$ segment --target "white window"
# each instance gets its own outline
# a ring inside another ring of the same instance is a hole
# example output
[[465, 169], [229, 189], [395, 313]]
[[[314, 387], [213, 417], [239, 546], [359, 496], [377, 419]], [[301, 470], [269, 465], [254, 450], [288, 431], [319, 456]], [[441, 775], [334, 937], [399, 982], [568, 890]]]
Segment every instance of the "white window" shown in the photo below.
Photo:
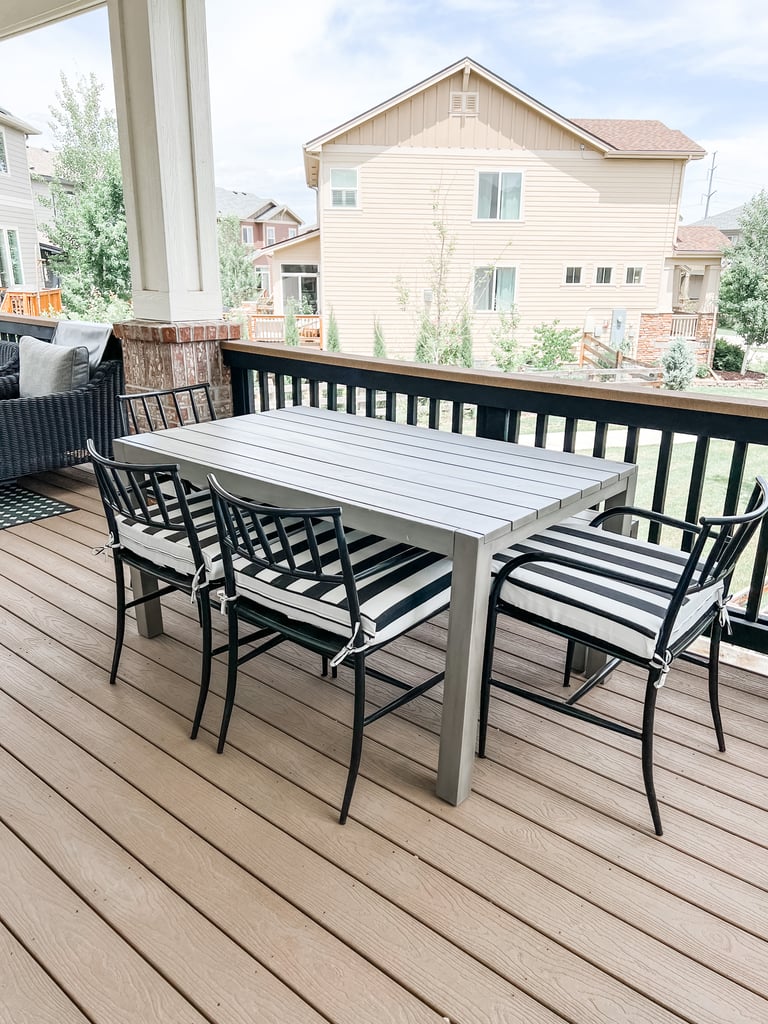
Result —
[[511, 310], [515, 302], [516, 268], [512, 267], [498, 267], [486, 266], [475, 268], [473, 284], [473, 309], [477, 311], [496, 311], [501, 312]]
[[476, 92], [452, 92], [450, 95], [450, 114], [456, 116], [475, 116], [478, 112], [479, 94]]
[[494, 171], [489, 172], [483, 171], [478, 173], [477, 206], [477, 218], [483, 220], [519, 220], [521, 208], [522, 172]]
[[266, 226], [266, 244], [269, 245], [274, 244], [276, 239], [275, 230], [275, 226]]
[[566, 266], [564, 278], [564, 283], [568, 285], [578, 285], [582, 283], [582, 266]]
[[281, 276], [284, 309], [288, 308], [288, 303], [293, 302], [295, 309], [301, 314], [313, 314], [318, 312], [318, 265], [283, 264]]
[[243, 244], [252, 245], [254, 241], [254, 230], [252, 225], [243, 224], [241, 227], [242, 240]]
[[24, 281], [18, 232], [15, 228], [0, 228], [0, 287], [10, 288], [23, 285]]
[[297, 233], [297, 228], [293, 227], [289, 227], [288, 232], [288, 238], [292, 238], [296, 237]]
[[336, 168], [330, 170], [331, 196], [331, 206], [337, 208], [356, 208], [358, 204], [358, 174], [357, 169], [348, 169]]
[[597, 266], [595, 274], [595, 283], [599, 285], [610, 285], [612, 280], [612, 267], [608, 266]]
[[269, 294], [270, 290], [270, 272], [268, 268], [259, 266], [255, 266], [256, 287], [257, 291]]
[[0, 127], [0, 173], [9, 174], [9, 169], [5, 136], [4, 132]]
[[638, 285], [642, 284], [643, 268], [638, 266], [628, 266], [626, 269], [626, 284], [631, 285]]

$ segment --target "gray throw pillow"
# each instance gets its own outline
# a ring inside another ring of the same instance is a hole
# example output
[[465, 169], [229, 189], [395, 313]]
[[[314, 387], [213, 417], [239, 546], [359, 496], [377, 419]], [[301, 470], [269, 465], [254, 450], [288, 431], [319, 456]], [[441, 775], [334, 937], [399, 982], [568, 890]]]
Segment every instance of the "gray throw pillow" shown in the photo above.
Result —
[[112, 330], [112, 324], [60, 320], [57, 325], [52, 340], [53, 345], [59, 347], [76, 347], [85, 346], [89, 353], [89, 361], [91, 373], [99, 366]]
[[22, 336], [19, 341], [19, 398], [39, 397], [51, 394], [64, 392], [78, 388], [89, 382], [89, 352], [86, 346], [62, 348], [29, 336]]

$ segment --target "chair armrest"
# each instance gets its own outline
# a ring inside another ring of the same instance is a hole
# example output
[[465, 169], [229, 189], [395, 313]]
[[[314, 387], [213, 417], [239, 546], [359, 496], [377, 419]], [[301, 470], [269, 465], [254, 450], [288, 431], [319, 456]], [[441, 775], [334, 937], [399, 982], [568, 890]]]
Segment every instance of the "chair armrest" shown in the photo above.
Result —
[[645, 519], [690, 533], [697, 534], [701, 533], [701, 527], [697, 524], [693, 524], [683, 520], [677, 519], [655, 511], [628, 506], [607, 509], [597, 514], [589, 525], [596, 526], [600, 525], [612, 517], [619, 516], [628, 516]]
[[497, 573], [493, 586], [492, 601], [496, 600], [503, 584], [514, 571], [521, 566], [532, 563], [549, 563], [573, 569], [586, 574], [609, 579], [615, 582], [623, 582], [653, 592], [672, 596], [679, 589], [679, 582], [673, 586], [641, 580], [635, 575], [618, 571], [612, 568], [586, 564], [578, 559], [554, 553], [536, 552], [526, 552], [511, 559]]

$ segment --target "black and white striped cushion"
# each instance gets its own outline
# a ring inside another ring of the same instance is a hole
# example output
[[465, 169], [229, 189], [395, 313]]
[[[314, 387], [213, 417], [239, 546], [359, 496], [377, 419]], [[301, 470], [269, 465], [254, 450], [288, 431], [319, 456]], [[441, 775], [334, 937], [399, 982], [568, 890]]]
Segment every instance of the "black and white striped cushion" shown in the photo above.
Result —
[[[450, 603], [451, 561], [442, 556], [354, 530], [344, 530], [353, 570], [359, 573], [391, 559], [379, 572], [373, 572], [357, 584], [362, 626], [367, 643], [379, 645], [446, 609]], [[344, 585], [294, 578], [270, 569], [261, 568], [236, 555], [233, 561], [238, 593], [295, 621], [306, 623], [349, 639], [352, 630]], [[318, 546], [324, 570], [332, 575], [341, 572], [333, 527], [324, 525], [317, 530]], [[302, 523], [287, 529], [298, 568], [309, 567], [309, 557]]]
[[[574, 517], [499, 553], [494, 560], [495, 572], [512, 557], [529, 552], [542, 552], [576, 558], [586, 566], [599, 566], [637, 578], [637, 586], [581, 572], [549, 562], [525, 564], [513, 571], [500, 592], [503, 601], [541, 619], [604, 641], [613, 647], [645, 660], [651, 660], [671, 595], [647, 589], [647, 584], [674, 588], [688, 559], [687, 554], [589, 526], [583, 517]], [[721, 583], [686, 598], [676, 620], [670, 642], [681, 636], [718, 602], [724, 590]]]
[[[174, 500], [167, 500], [167, 506], [172, 519], [178, 522], [178, 527], [168, 529], [160, 523], [154, 527], [124, 516], [117, 516], [121, 544], [129, 551], [156, 564], [173, 570], [183, 575], [194, 576], [196, 570], [190, 544], [174, 493]], [[206, 490], [191, 493], [186, 498], [200, 544], [206, 569], [206, 576], [209, 581], [221, 579], [224, 574], [210, 491]]]

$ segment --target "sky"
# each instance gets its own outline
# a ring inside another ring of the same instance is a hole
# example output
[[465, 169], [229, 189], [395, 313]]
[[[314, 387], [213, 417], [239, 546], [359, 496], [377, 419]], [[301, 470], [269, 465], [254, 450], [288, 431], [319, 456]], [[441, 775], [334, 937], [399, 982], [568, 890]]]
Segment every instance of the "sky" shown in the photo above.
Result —
[[[641, 6], [596, 0], [535, 0], [370, 0], [357, 5], [339, 0], [291, 0], [265, 5], [249, 0], [207, 0], [210, 87], [216, 183], [222, 187], [246, 191], [286, 204], [308, 223], [314, 222], [315, 197], [304, 182], [302, 144], [468, 56], [566, 118], [654, 118], [685, 133], [707, 151], [705, 159], [688, 164], [681, 213], [684, 224], [704, 217], [708, 190], [710, 215], [739, 206], [768, 184], [768, 5], [764, 0], [647, 0]], [[105, 8], [0, 43], [0, 105], [45, 132], [32, 143], [50, 146], [47, 125], [62, 71], [70, 81], [93, 72], [104, 85], [104, 104], [114, 106], [107, 14]]]

